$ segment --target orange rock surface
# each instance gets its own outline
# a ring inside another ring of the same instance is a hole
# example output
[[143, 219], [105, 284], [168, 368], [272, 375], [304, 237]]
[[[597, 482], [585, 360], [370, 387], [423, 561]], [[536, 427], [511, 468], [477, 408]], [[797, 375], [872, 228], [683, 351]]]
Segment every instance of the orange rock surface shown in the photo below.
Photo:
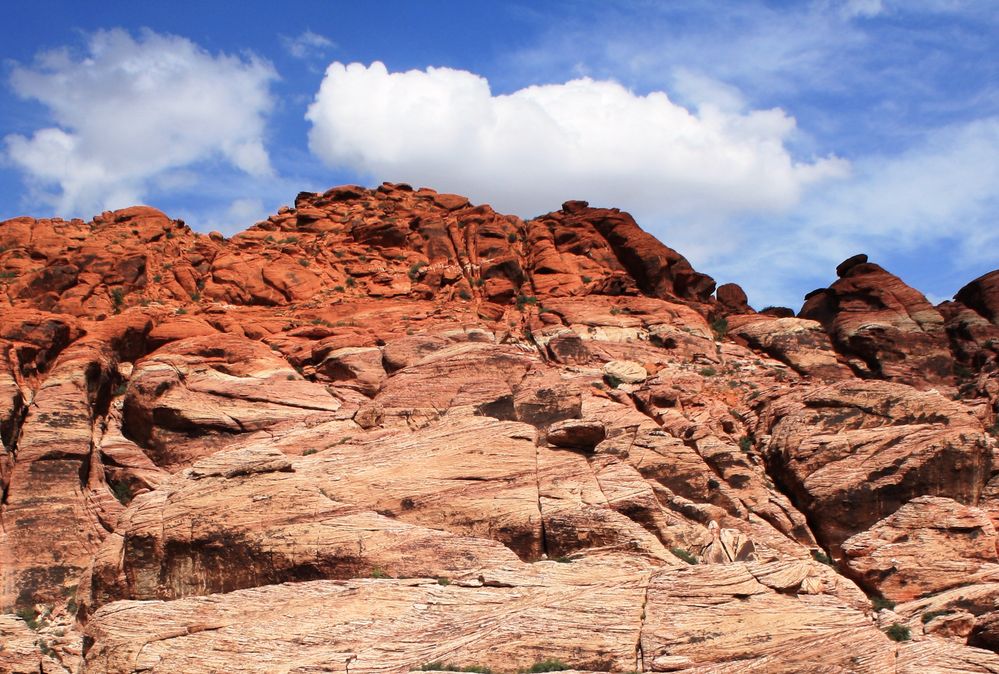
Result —
[[842, 263], [836, 284], [808, 296], [802, 311], [754, 312], [739, 285], [716, 283], [621, 212], [568, 201], [560, 211], [525, 221], [451, 194], [386, 183], [374, 190], [348, 185], [309, 195], [236, 236], [202, 235], [148, 206], [105, 213], [91, 221], [17, 218], [0, 224], [0, 672], [392, 672], [477, 667], [511, 673], [541, 662], [571, 671], [774, 672], [999, 672], [999, 518], [997, 273], [986, 274], [939, 307], [861, 255]]

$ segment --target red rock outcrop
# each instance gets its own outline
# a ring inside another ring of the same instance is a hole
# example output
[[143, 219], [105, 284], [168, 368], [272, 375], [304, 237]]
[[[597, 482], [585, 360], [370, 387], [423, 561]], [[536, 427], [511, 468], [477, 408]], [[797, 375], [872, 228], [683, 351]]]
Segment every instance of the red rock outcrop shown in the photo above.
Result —
[[851, 366], [862, 375], [883, 378], [921, 387], [954, 384], [954, 365], [944, 326], [944, 317], [926, 299], [923, 295], [877, 265], [869, 262], [864, 254], [845, 261], [837, 269], [839, 279], [828, 288], [814, 291], [807, 296], [798, 317], [819, 321], [829, 333], [838, 351], [848, 358]]
[[403, 671], [482, 667], [506, 674], [547, 660], [546, 668], [620, 672], [997, 671], [999, 472], [992, 433], [997, 402], [992, 274], [977, 280], [938, 310], [895, 277], [858, 257], [843, 264], [833, 287], [809, 298], [800, 318], [772, 308], [757, 314], [735, 283], [719, 287], [621, 212], [575, 202], [528, 222], [455, 195], [387, 183], [374, 190], [350, 185], [310, 194], [237, 236], [201, 235], [147, 206], [103, 214], [90, 222], [16, 218], [0, 225], [0, 672]]

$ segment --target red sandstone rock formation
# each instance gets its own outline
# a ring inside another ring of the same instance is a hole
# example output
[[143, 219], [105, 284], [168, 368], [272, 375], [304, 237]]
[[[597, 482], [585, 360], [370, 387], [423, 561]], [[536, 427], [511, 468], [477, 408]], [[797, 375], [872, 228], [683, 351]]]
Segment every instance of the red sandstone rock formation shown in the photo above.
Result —
[[0, 672], [398, 671], [477, 666], [508, 673], [550, 659], [583, 671], [999, 672], [997, 406], [996, 271], [973, 282], [940, 308], [860, 255], [839, 266], [840, 281], [808, 298], [800, 317], [773, 308], [756, 314], [738, 285], [716, 285], [621, 212], [569, 201], [558, 211], [527, 222], [451, 194], [387, 184], [375, 189], [347, 186], [309, 195], [237, 236], [201, 235], [149, 207], [134, 207], [85, 222], [18, 218], [0, 225]]

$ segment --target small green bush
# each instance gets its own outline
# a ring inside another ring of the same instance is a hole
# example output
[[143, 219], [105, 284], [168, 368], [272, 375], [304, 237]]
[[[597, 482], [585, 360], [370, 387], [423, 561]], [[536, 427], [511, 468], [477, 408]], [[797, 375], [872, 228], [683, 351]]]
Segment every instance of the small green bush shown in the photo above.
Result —
[[460, 672], [466, 672], [478, 674], [493, 674], [490, 668], [478, 665], [474, 665], [461, 667], [450, 664], [446, 664], [438, 661], [425, 664], [420, 667], [420, 671], [437, 671]]
[[515, 243], [517, 240], [517, 235], [514, 233], [510, 233], [507, 235], [507, 239], [510, 244]]
[[123, 305], [124, 299], [124, 290], [121, 288], [114, 288], [111, 292], [111, 296], [114, 308], [115, 313], [119, 313]]
[[533, 296], [523, 295], [519, 295], [516, 300], [516, 306], [518, 310], [523, 311], [527, 305], [537, 305], [537, 298]]
[[697, 558], [692, 554], [683, 548], [675, 547], [670, 550], [672, 554], [691, 565], [695, 565], [699, 563]]
[[948, 609], [939, 610], [931, 611], [924, 613], [921, 617], [922, 624], [926, 624], [938, 617], [951, 614], [955, 611]]
[[389, 575], [385, 571], [378, 567], [372, 569], [371, 574], [370, 573], [371, 578], [382, 579], [389, 578]]
[[463, 300], [468, 301], [472, 299], [472, 295], [469, 291], [465, 289], [461, 289], [457, 295]]
[[755, 443], [753, 438], [750, 436], [742, 436], [739, 441], [739, 446], [741, 450], [745, 453], [747, 453], [751, 450]]
[[710, 326], [715, 336], [716, 340], [720, 340], [727, 334], [728, 326], [727, 319], [720, 317], [711, 322]]
[[27, 625], [31, 629], [36, 631], [41, 627], [40, 616], [33, 608], [23, 608], [18, 610], [17, 609], [17, 614]]
[[909, 641], [911, 638], [911, 631], [909, 627], [899, 623], [895, 623], [885, 630], [887, 636], [894, 641], [899, 642]]
[[584, 284], [589, 284], [592, 280], [591, 276], [584, 275], [580, 278]]
[[115, 482], [112, 486], [112, 492], [117, 500], [124, 505], [127, 505], [132, 499], [131, 489], [127, 483], [123, 482]]
[[302, 454], [303, 456], [307, 456], [315, 454], [318, 450], [314, 448], [311, 448], [304, 450]]
[[298, 261], [300, 265], [304, 267], [308, 267], [310, 265], [310, 261], [306, 258], [300, 258]]
[[703, 367], [699, 372], [700, 375], [704, 377], [714, 377], [717, 373], [716, 369], [712, 367]]
[[348, 276], [345, 282], [347, 287], [348, 287], [352, 288], [356, 286], [356, 280], [352, 277]]
[[894, 601], [880, 597], [872, 597], [871, 602], [872, 606], [875, 611], [886, 610], [891, 610], [895, 608], [896, 604]]
[[411, 265], [408, 271], [408, 275], [411, 280], [415, 281], [419, 278], [420, 272], [423, 268], [427, 266], [426, 262], [419, 261]]
[[823, 551], [819, 549], [815, 549], [811, 551], [813, 559], [818, 562], [829, 566], [833, 566], [833, 560]]
[[572, 667], [557, 659], [548, 659], [535, 663], [529, 668], [520, 670], [520, 674], [538, 674], [548, 672], [560, 671], [573, 669]]
[[448, 578], [444, 577], [440, 577], [438, 578], [437, 579], [437, 584], [441, 586], [447, 586], [451, 584], [451, 582]]

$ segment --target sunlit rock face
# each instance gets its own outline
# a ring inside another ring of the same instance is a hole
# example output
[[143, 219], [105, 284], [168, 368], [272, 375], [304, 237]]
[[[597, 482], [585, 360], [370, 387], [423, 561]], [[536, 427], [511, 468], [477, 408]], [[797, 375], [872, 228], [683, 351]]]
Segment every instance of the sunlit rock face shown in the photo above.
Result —
[[987, 273], [939, 307], [861, 255], [842, 263], [836, 283], [807, 297], [799, 316], [788, 310], [756, 312], [738, 284], [716, 284], [618, 210], [567, 201], [561, 210], [526, 222], [455, 195], [387, 183], [374, 190], [349, 185], [309, 195], [236, 236], [202, 235], [148, 206], [105, 213], [89, 222], [18, 218], [0, 224], [0, 672], [383, 672], [478, 667], [509, 673], [547, 661], [547, 668], [618, 672], [999, 672], [997, 410], [999, 394], [996, 278]]

